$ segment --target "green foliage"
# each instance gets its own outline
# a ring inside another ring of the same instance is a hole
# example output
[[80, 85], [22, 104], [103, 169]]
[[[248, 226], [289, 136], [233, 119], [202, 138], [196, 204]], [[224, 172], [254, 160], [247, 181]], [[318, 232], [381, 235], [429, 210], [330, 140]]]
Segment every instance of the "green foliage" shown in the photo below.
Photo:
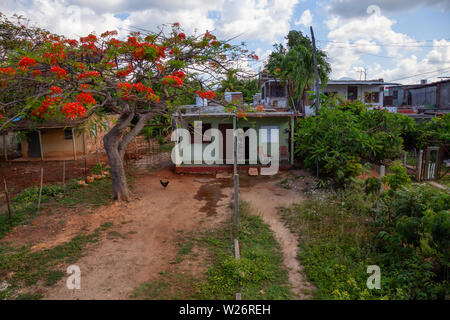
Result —
[[359, 102], [349, 102], [335, 107], [333, 99], [324, 99], [318, 116], [305, 118], [298, 121], [294, 136], [295, 140], [295, 154], [304, 161], [305, 166], [316, 172], [317, 168], [322, 180], [331, 182], [335, 186], [341, 187], [351, 182], [352, 178], [360, 174], [363, 160], [375, 163], [380, 163], [386, 159], [395, 159], [401, 155], [403, 145], [402, 130], [403, 125], [398, 124], [404, 121], [405, 116], [391, 113], [381, 110], [369, 110]]
[[[374, 219], [375, 198], [363, 192], [363, 184], [356, 183], [344, 191], [328, 195], [325, 199], [317, 197], [281, 210], [280, 213], [290, 228], [299, 235], [299, 258], [305, 268], [306, 275], [317, 287], [316, 298], [326, 299], [449, 299], [449, 286], [448, 277], [450, 240], [450, 193], [433, 188], [415, 185], [409, 185], [390, 194], [386, 193], [382, 196], [381, 209]], [[381, 270], [381, 290], [368, 290], [366, 286], [368, 275], [366, 271], [368, 265], [378, 265]]]
[[252, 103], [254, 95], [259, 92], [259, 88], [257, 79], [238, 78], [236, 74], [236, 70], [230, 70], [226, 75], [224, 79], [222, 79], [219, 86], [217, 90], [218, 93], [231, 92], [242, 92], [243, 98], [244, 103]]
[[388, 186], [389, 186], [391, 192], [395, 191], [408, 184], [412, 181], [407, 173], [407, 170], [399, 161], [395, 161], [394, 163], [389, 166], [389, 171], [393, 173], [386, 174], [382, 179], [383, 183], [384, 183]]
[[448, 275], [450, 264], [450, 193], [430, 187], [412, 185], [398, 190], [390, 194], [385, 194], [382, 200], [381, 212], [377, 220], [377, 226], [379, 230], [376, 243], [380, 259], [396, 277], [391, 280], [393, 285], [404, 288], [402, 293], [406, 299], [442, 299], [448, 296]]
[[446, 113], [440, 117], [435, 117], [429, 122], [425, 124], [424, 133], [424, 140], [429, 141], [438, 141], [445, 144], [450, 144], [450, 113]]
[[161, 145], [164, 141], [164, 137], [165, 139], [173, 129], [171, 122], [170, 115], [158, 115], [153, 117], [142, 130], [141, 133], [143, 135], [148, 139], [156, 139]]
[[[266, 67], [269, 73], [285, 81], [291, 82], [293, 86], [293, 90], [289, 90], [290, 95], [298, 100], [304, 95], [305, 89], [313, 87], [315, 74], [314, 69], [313, 53], [311, 40], [307, 37], [303, 35], [301, 31], [291, 30], [286, 37], [288, 47], [286, 48], [281, 44], [274, 45], [274, 50], [269, 57], [269, 60]], [[321, 50], [317, 50], [318, 73], [323, 87], [326, 85], [331, 68], [328, 62], [325, 52]]]

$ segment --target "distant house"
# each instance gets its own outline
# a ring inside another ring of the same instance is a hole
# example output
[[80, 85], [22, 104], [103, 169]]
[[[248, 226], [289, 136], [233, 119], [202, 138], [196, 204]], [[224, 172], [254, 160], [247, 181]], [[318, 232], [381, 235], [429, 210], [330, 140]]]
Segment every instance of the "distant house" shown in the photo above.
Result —
[[[98, 125], [88, 125], [88, 118], [70, 120], [66, 119], [58, 120], [49, 120], [44, 123], [38, 123], [32, 120], [24, 119], [16, 122], [14, 126], [1, 133], [5, 137], [13, 137], [19, 146], [18, 158], [13, 160], [18, 161], [49, 160], [75, 160], [81, 156], [103, 148], [102, 138], [106, 132], [102, 126]], [[3, 148], [3, 155], [7, 161], [8, 151], [5, 155], [5, 148]], [[112, 118], [107, 121], [103, 122], [107, 128]]]
[[450, 112], [450, 79], [431, 83], [426, 83], [426, 80], [421, 80], [422, 84], [406, 85], [397, 85], [388, 87], [385, 94], [385, 105], [397, 108], [399, 113], [405, 113], [416, 118], [429, 118], [438, 113], [446, 113]]
[[374, 106], [383, 106], [384, 90], [385, 86], [399, 85], [397, 83], [388, 83], [381, 79], [375, 80], [329, 80], [326, 87], [323, 92], [328, 95], [333, 94], [338, 94], [350, 101], [359, 100], [369, 105]]
[[[248, 120], [240, 118], [236, 120], [231, 112], [226, 112], [226, 107], [198, 98], [196, 105], [181, 106], [178, 113], [171, 116], [178, 127], [187, 129], [191, 132], [192, 150], [199, 147], [203, 152], [210, 142], [193, 143], [195, 121], [202, 121], [202, 136], [209, 128], [215, 128], [219, 130], [224, 138], [220, 146], [218, 154], [213, 154], [211, 158], [203, 159], [201, 163], [195, 163], [193, 153], [182, 155], [181, 163], [176, 166], [176, 172], [208, 172], [233, 171], [232, 154], [227, 153], [227, 146], [233, 142], [226, 139], [227, 129], [243, 129], [244, 134], [252, 127], [257, 133], [258, 144], [276, 142], [279, 146], [280, 169], [289, 168], [293, 163], [293, 132], [295, 117], [302, 115], [291, 110], [287, 106], [286, 93], [273, 81], [267, 81], [262, 86], [261, 100], [256, 99], [255, 107], [261, 105], [265, 111], [247, 113]], [[238, 165], [240, 169], [259, 168], [267, 165], [260, 162], [251, 164], [249, 159], [250, 151], [250, 137], [244, 137], [237, 151], [242, 153], [245, 162]], [[242, 92], [225, 92], [225, 100], [239, 105], [243, 105]], [[271, 156], [271, 149], [263, 150], [258, 147], [258, 153], [267, 152], [264, 156]], [[224, 163], [218, 164], [207, 164], [220, 159]], [[270, 129], [278, 129], [278, 134], [272, 134]], [[271, 132], [266, 135], [260, 133], [264, 132]]]

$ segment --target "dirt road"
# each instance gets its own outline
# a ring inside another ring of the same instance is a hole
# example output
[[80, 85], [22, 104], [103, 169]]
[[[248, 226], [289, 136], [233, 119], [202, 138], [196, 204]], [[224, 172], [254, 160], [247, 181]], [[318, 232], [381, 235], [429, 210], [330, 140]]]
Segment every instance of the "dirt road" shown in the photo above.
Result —
[[288, 206], [294, 203], [299, 202], [303, 199], [304, 195], [300, 192], [293, 189], [286, 189], [279, 185], [280, 181], [288, 177], [291, 173], [285, 172], [273, 177], [258, 177], [258, 183], [252, 183], [244, 184], [241, 190], [241, 195], [244, 200], [250, 203], [256, 214], [259, 214], [262, 218], [270, 227], [274, 233], [276, 239], [281, 246], [285, 265], [288, 269], [289, 275], [289, 279], [295, 299], [312, 299], [311, 292], [313, 289], [312, 285], [305, 279], [302, 273], [302, 267], [297, 258], [298, 252], [298, 244], [297, 237], [285, 226], [277, 212], [277, 208], [283, 206]]
[[[81, 290], [67, 290], [64, 278], [45, 292], [44, 299], [127, 299], [138, 285], [157, 276], [160, 271], [166, 270], [176, 256], [177, 250], [174, 239], [179, 231], [187, 232], [203, 228], [210, 228], [227, 217], [230, 211], [228, 206], [231, 194], [231, 188], [225, 188], [209, 179], [175, 175], [167, 168], [138, 178], [135, 182], [135, 199], [128, 204], [118, 203], [105, 207], [90, 215], [85, 215], [85, 229], [92, 231], [105, 222], [112, 222], [113, 226], [110, 232], [116, 232], [121, 235], [114, 240], [105, 239], [88, 250], [76, 264], [81, 268]], [[206, 182], [214, 192], [205, 193], [201, 192], [202, 187]], [[169, 185], [164, 189], [159, 182], [160, 178], [169, 179]], [[208, 202], [210, 209], [207, 213], [202, 209]]]

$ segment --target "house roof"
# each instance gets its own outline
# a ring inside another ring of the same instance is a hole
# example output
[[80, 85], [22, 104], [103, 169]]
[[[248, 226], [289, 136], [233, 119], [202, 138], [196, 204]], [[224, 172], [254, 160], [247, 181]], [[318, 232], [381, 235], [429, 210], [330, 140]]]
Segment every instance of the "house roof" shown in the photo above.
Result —
[[[247, 114], [248, 119], [249, 118], [270, 117], [284, 117], [301, 116], [301, 114], [297, 112], [291, 111], [286, 111], [284, 112], [251, 112]], [[188, 113], [182, 114], [182, 117], [186, 118], [193, 117], [232, 117], [233, 115], [232, 113], [222, 112], [200, 112], [196, 113]]]
[[66, 128], [75, 127], [83, 123], [88, 120], [88, 116], [84, 118], [81, 118], [72, 120], [64, 118], [60, 119], [49, 119], [42, 123], [34, 121], [30, 119], [24, 119], [14, 122], [14, 126], [9, 128], [4, 131], [17, 131], [22, 130], [43, 129], [62, 128]]
[[392, 83], [386, 82], [385, 83], [383, 79], [379, 79], [375, 80], [329, 80], [326, 85], [400, 85], [397, 83]]

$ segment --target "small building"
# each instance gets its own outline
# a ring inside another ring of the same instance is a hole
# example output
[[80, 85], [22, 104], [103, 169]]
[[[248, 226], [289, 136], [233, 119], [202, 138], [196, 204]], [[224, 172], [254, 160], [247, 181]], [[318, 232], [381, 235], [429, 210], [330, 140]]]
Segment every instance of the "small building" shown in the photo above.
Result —
[[359, 100], [363, 102], [368, 105], [376, 107], [384, 106], [383, 102], [384, 96], [384, 90], [385, 86], [399, 85], [396, 83], [388, 83], [381, 79], [376, 80], [329, 80], [326, 87], [323, 92], [328, 95], [333, 94], [337, 94], [341, 96], [345, 99], [350, 101]]
[[[272, 105], [265, 105], [270, 100], [258, 101], [265, 111], [258, 112], [247, 112], [247, 120], [240, 118], [236, 118], [233, 113], [227, 112], [224, 106], [208, 101], [205, 106], [204, 101], [195, 105], [181, 106], [176, 114], [171, 117], [179, 128], [187, 129], [191, 134], [190, 138], [193, 152], [196, 149], [204, 152], [210, 142], [201, 141], [200, 143], [194, 141], [195, 121], [201, 121], [201, 137], [209, 129], [214, 128], [219, 130], [223, 138], [218, 153], [202, 159], [200, 163], [195, 161], [194, 152], [182, 155], [181, 163], [176, 165], [176, 172], [210, 172], [233, 171], [233, 155], [226, 151], [233, 140], [227, 139], [227, 130], [234, 129], [242, 129], [243, 135], [237, 150], [242, 153], [243, 161], [238, 165], [239, 169], [244, 170], [251, 168], [260, 168], [268, 165], [261, 162], [259, 157], [263, 152], [265, 156], [270, 157], [272, 153], [270, 148], [264, 149], [259, 146], [263, 143], [274, 143], [279, 145], [279, 169], [290, 168], [294, 161], [293, 152], [293, 133], [295, 118], [302, 115], [284, 107], [280, 108], [280, 104]], [[246, 135], [250, 128], [256, 132], [258, 159], [256, 163], [250, 161], [250, 144], [256, 142]], [[225, 100], [243, 106], [242, 93], [238, 92], [225, 93]], [[267, 90], [268, 86], [263, 86], [263, 90]], [[260, 133], [268, 131], [267, 135]], [[273, 82], [269, 82], [272, 88]]]
[[14, 126], [1, 133], [4, 137], [13, 135], [18, 142], [19, 148], [19, 157], [13, 160], [17, 161], [52, 160], [75, 160], [83, 155], [104, 149], [102, 139], [108, 128], [111, 124], [109, 120], [102, 122], [102, 126], [87, 118], [71, 120], [66, 119], [56, 120], [48, 120], [43, 123], [38, 123], [28, 119], [24, 119], [16, 122]]
[[450, 79], [431, 83], [427, 83], [426, 80], [422, 80], [420, 84], [408, 85], [400, 85], [390, 86], [386, 88], [385, 99], [385, 105], [397, 108], [399, 113], [404, 113], [417, 118], [429, 118], [439, 113], [445, 113], [450, 112]]

